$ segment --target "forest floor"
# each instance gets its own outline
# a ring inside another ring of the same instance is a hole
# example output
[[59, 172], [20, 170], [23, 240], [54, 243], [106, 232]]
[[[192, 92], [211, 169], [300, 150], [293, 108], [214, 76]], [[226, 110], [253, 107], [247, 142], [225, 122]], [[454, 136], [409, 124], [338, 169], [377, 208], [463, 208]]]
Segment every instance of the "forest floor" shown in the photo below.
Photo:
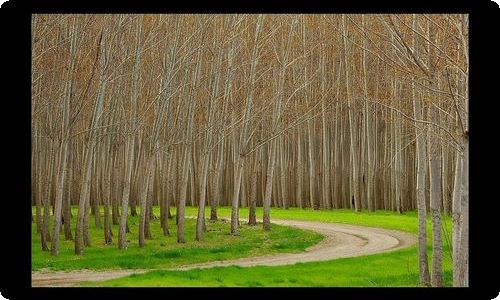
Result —
[[[337, 223], [296, 220], [273, 219], [273, 223], [285, 226], [290, 226], [319, 233], [325, 237], [321, 242], [308, 248], [304, 252], [296, 253], [277, 253], [268, 255], [193, 264], [168, 269], [168, 271], [178, 271], [228, 266], [248, 267], [255, 266], [273, 266], [320, 261], [328, 261], [341, 258], [353, 257], [391, 251], [412, 246], [416, 241], [415, 235], [410, 233], [397, 230], [377, 228]], [[135, 274], [140, 274], [151, 270], [140, 269], [99, 271], [91, 270], [59, 271], [49, 271], [45, 270], [32, 272], [32, 286], [70, 286], [84, 282], [97, 282], [132, 275], [126, 278], [133, 278]], [[160, 272], [167, 270], [155, 270]]]

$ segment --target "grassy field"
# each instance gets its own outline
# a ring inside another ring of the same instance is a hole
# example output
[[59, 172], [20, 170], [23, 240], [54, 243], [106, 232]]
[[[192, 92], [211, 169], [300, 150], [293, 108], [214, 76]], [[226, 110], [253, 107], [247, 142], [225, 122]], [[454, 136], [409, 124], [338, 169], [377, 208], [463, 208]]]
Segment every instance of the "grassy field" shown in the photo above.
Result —
[[[167, 268], [195, 263], [254, 256], [273, 253], [290, 252], [300, 252], [322, 240], [322, 236], [313, 232], [282, 226], [276, 226], [272, 232], [264, 232], [261, 227], [242, 224], [239, 236], [229, 236], [230, 223], [223, 221], [207, 221], [207, 230], [204, 241], [200, 242], [195, 241], [195, 229], [196, 219], [186, 219], [185, 228], [186, 244], [180, 244], [176, 243], [176, 231], [175, 220], [170, 220], [170, 236], [162, 236], [159, 220], [152, 220], [151, 227], [153, 239], [146, 241], [146, 246], [141, 249], [138, 245], [138, 217], [129, 217], [129, 224], [131, 232], [127, 234], [127, 238], [130, 242], [126, 250], [118, 250], [117, 245], [118, 225], [114, 225], [112, 229], [114, 236], [112, 245], [104, 245], [103, 229], [95, 228], [92, 215], [90, 221], [91, 248], [85, 248], [83, 257], [74, 255], [74, 241], [64, 241], [64, 235], [61, 236], [60, 256], [56, 257], [51, 256], [50, 253], [41, 251], [40, 236], [36, 232], [36, 226], [32, 224], [32, 271], [47, 268], [54, 270], [97, 269], [144, 269]], [[75, 226], [74, 218], [71, 226]]]
[[[271, 267], [263, 266], [246, 268], [236, 267], [222, 267], [185, 271], [154, 271], [139, 275], [130, 276], [98, 283], [99, 286], [147, 286], [151, 287], [168, 286], [241, 286], [246, 287], [273, 286], [354, 286], [358, 287], [387, 286], [418, 286], [419, 282], [416, 245], [409, 248], [386, 253], [321, 262], [301, 263], [293, 265]], [[384, 211], [355, 213], [349, 210], [315, 211], [291, 208], [287, 210], [272, 208], [272, 218], [321, 221], [326, 222], [337, 222], [402, 230], [417, 234], [417, 216], [415, 212], [407, 212], [401, 215], [393, 212]], [[445, 217], [443, 229], [443, 268], [445, 285], [450, 286], [452, 282], [450, 244], [451, 221], [449, 217]], [[428, 236], [429, 264], [432, 253], [431, 248], [431, 224], [428, 220]], [[219, 208], [219, 215], [227, 218], [230, 214], [230, 208]], [[193, 216], [196, 212], [196, 208], [188, 208], [187, 213]], [[241, 209], [240, 216], [247, 216], [247, 209]], [[260, 208], [257, 212], [258, 217], [263, 216]], [[275, 224], [273, 228], [279, 228]]]
[[[268, 286], [381, 286], [418, 286], [418, 274], [417, 251], [416, 245], [412, 247], [392, 252], [353, 258], [346, 258], [322, 262], [301, 263], [293, 265], [270, 267], [263, 266], [246, 268], [236, 267], [219, 267], [208, 269], [181, 271], [170, 271], [156, 270], [138, 275], [133, 275], [103, 282], [82, 284], [96, 286], [150, 286], [154, 287], [167, 286], [245, 286], [249, 287]], [[349, 210], [314, 211], [291, 208], [286, 210], [274, 208], [270, 211], [272, 218], [319, 221], [326, 222], [335, 222], [402, 230], [417, 234], [417, 217], [416, 212], [406, 212], [402, 214], [385, 211], [355, 213]], [[451, 240], [451, 219], [445, 216], [443, 224], [443, 268], [445, 285], [450, 286], [452, 281], [450, 244]], [[301, 247], [290, 246], [295, 243], [288, 237], [284, 237], [278, 244], [283, 242], [282, 247], [286, 245], [296, 251]], [[428, 219], [428, 237], [429, 265], [431, 262], [431, 223]], [[189, 240], [194, 239], [194, 221], [190, 220], [185, 230], [190, 230]], [[220, 217], [230, 217], [230, 208], [224, 207], [218, 209]], [[196, 208], [188, 207], [185, 214], [192, 216], [196, 215]], [[273, 225], [273, 232], [281, 236], [282, 226]], [[241, 208], [239, 217], [246, 218], [248, 214], [247, 208]], [[229, 229], [228, 224], [221, 234], [226, 236]], [[257, 209], [257, 217], [262, 218], [262, 209]], [[130, 237], [136, 246], [136, 233]], [[187, 261], [191, 263], [200, 262], [189, 257]], [[261, 232], [261, 226], [249, 229]], [[152, 230], [158, 230], [159, 224], [154, 224]], [[210, 254], [206, 261], [215, 259]], [[307, 240], [311, 241], [319, 237], [314, 236]], [[91, 248], [88, 248], [86, 256], [90, 255]], [[119, 265], [119, 257], [113, 262]], [[143, 254], [150, 253], [148, 249], [149, 245]], [[113, 251], [116, 255], [120, 254], [117, 249]], [[194, 249], [199, 247], [192, 241]], [[99, 230], [99, 236], [102, 241], [102, 234]], [[285, 252], [284, 248], [276, 252]], [[219, 241], [215, 247], [222, 245]], [[167, 244], [175, 244], [174, 240]], [[167, 260], [174, 260], [177, 258], [168, 258]], [[205, 251], [202, 256], [208, 256]], [[157, 215], [158, 210], [154, 208]]]
[[[418, 276], [416, 250], [411, 248], [390, 253], [385, 253], [353, 258], [347, 258], [324, 262], [300, 263], [295, 265], [270, 267], [266, 266], [243, 268], [234, 266], [192, 270], [188, 271], [154, 271], [139, 275], [134, 275], [90, 285], [105, 286], [153, 287], [172, 286], [237, 286], [248, 287], [311, 286], [321, 287], [328, 286], [370, 287], [375, 286], [418, 286]], [[450, 285], [451, 275], [448, 267], [444, 274], [446, 282]]]

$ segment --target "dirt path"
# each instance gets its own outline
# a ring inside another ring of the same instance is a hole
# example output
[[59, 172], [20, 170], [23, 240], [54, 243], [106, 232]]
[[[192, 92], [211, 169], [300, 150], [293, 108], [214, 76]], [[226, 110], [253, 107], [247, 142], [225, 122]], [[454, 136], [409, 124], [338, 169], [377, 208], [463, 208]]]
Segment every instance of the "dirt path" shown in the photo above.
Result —
[[65, 271], [48, 271], [32, 272], [32, 287], [69, 287], [77, 285], [82, 282], [89, 281], [103, 281], [130, 275], [134, 273], [142, 273], [150, 270], [131, 270], [127, 269], [121, 270], [116, 270], [96, 271], [83, 269], [85, 270]]
[[[283, 220], [274, 219], [272, 223], [288, 226], [292, 226], [317, 232], [325, 236], [322, 242], [308, 248], [305, 252], [292, 254], [286, 253], [222, 261], [215, 261], [199, 264], [194, 264], [172, 269], [173, 270], [187, 270], [197, 268], [208, 268], [218, 266], [238, 265], [244, 267], [262, 265], [271, 266], [293, 264], [299, 262], [321, 261], [347, 257], [353, 257], [395, 250], [413, 245], [416, 241], [415, 236], [409, 233], [393, 230], [337, 223], [327, 223], [307, 221]], [[40, 287], [71, 286], [84, 281], [102, 281], [138, 273], [143, 273], [151, 270], [113, 270], [101, 271], [80, 270], [67, 272], [32, 272], [32, 287]]]

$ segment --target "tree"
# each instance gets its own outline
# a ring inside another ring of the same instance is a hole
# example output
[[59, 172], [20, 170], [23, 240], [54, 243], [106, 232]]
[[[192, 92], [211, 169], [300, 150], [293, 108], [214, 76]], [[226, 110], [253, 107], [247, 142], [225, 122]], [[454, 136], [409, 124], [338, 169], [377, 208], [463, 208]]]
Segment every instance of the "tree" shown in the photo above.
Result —
[[[468, 286], [468, 21], [466, 15], [449, 14], [435, 15], [154, 15], [53, 15], [35, 14], [32, 19], [32, 201], [37, 232], [40, 236], [42, 249], [57, 254], [61, 228], [67, 240], [72, 239], [71, 206], [77, 204], [75, 252], [83, 255], [83, 248], [91, 246], [90, 228], [102, 226], [105, 244], [112, 244], [111, 224], [118, 224], [118, 248], [127, 248], [127, 231], [138, 235], [138, 244], [143, 247], [151, 236], [155, 205], [160, 207], [160, 225], [164, 236], [169, 234], [170, 207], [176, 206], [177, 240], [184, 243], [185, 207], [198, 205], [196, 240], [202, 240], [210, 223], [205, 222], [205, 207], [210, 204], [210, 219], [217, 220], [218, 206], [231, 206], [231, 234], [238, 235], [239, 206], [249, 208], [249, 224], [256, 225], [256, 209], [263, 207], [263, 228], [271, 229], [271, 209], [294, 207], [315, 209], [348, 208], [356, 211], [386, 209], [402, 212], [416, 209], [418, 213], [420, 284], [441, 285], [441, 256], [441, 212], [452, 214], [453, 277], [455, 286]], [[428, 205], [432, 219], [433, 240], [432, 281], [428, 266], [426, 221]], [[128, 216], [138, 214], [137, 205], [140, 209], [139, 226], [129, 226]]]
[[134, 158], [135, 144], [136, 119], [137, 111], [137, 103], [139, 90], [138, 81], [139, 70], [141, 63], [141, 46], [142, 24], [142, 18], [138, 17], [136, 23], [135, 48], [135, 59], [132, 74], [132, 91], [130, 97], [130, 115], [131, 121], [127, 128], [127, 135], [125, 143], [125, 160], [123, 189], [121, 203], [121, 210], [118, 239], [118, 245], [119, 249], [123, 249], [127, 247], [126, 242], [126, 238], [127, 224], [129, 201], [131, 186], [132, 166]]
[[[231, 235], [237, 235], [239, 223], [238, 224], [239, 213], [238, 215], [239, 203], [240, 189], [246, 151], [249, 127], [253, 104], [253, 97], [255, 85], [256, 70], [259, 58], [259, 37], [261, 33], [264, 21], [264, 15], [259, 14], [256, 21], [253, 47], [250, 64], [250, 72], [248, 81], [248, 85], [244, 111], [243, 116], [243, 122], [238, 141], [238, 152], [235, 156], [235, 166], [234, 183], [231, 207], [232, 207], [231, 220]], [[236, 24], [234, 28], [236, 30], [239, 23], [235, 19]]]
[[[425, 195], [425, 173], [426, 169], [425, 164], [426, 158], [425, 143], [426, 141], [422, 124], [415, 124], [417, 172], [416, 185], [416, 189], [418, 213], [418, 245], [419, 265], [420, 283], [426, 286], [430, 286], [430, 278], [428, 266], [427, 251], [427, 236], [426, 219], [427, 213]], [[423, 120], [422, 111], [421, 100], [415, 89], [415, 83], [412, 81], [412, 95], [414, 116], [415, 120]], [[418, 31], [418, 16], [414, 14], [413, 17], [413, 29]], [[416, 52], [418, 48], [416, 32], [413, 35], [413, 47]]]

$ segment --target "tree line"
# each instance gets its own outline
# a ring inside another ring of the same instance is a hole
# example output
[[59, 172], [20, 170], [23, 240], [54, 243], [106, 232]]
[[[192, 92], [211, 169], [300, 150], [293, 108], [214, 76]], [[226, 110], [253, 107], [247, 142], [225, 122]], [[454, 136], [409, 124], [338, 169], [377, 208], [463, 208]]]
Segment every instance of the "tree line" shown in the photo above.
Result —
[[[151, 236], [152, 206], [160, 206], [160, 222], [164, 236], [169, 234], [170, 207], [176, 207], [177, 242], [184, 243], [185, 205], [198, 207], [196, 239], [203, 240], [206, 210], [210, 210], [210, 219], [216, 220], [218, 206], [232, 206], [231, 234], [238, 235], [239, 206], [249, 207], [249, 224], [256, 225], [255, 208], [263, 206], [263, 230], [271, 230], [270, 207], [322, 209], [347, 208], [357, 211], [368, 210], [418, 211], [420, 280], [423, 285], [442, 286], [441, 215], [451, 214], [453, 222], [453, 281], [455, 286], [468, 286], [468, 15], [304, 15], [138, 15], [36, 15], [32, 18], [32, 204], [36, 207], [34, 219], [43, 250], [59, 255], [59, 233], [75, 243], [75, 254], [82, 255], [85, 247], [90, 247], [89, 215], [95, 215], [95, 226], [103, 229], [106, 244], [112, 244], [111, 224], [119, 224], [118, 248], [127, 248], [128, 215], [139, 215], [138, 241], [141, 248]], [[429, 272], [426, 241], [426, 217], [429, 213], [432, 220], [432, 264]], [[70, 218], [77, 218], [74, 236], [70, 226]], [[78, 215], [72, 216], [71, 205], [78, 205]]]

